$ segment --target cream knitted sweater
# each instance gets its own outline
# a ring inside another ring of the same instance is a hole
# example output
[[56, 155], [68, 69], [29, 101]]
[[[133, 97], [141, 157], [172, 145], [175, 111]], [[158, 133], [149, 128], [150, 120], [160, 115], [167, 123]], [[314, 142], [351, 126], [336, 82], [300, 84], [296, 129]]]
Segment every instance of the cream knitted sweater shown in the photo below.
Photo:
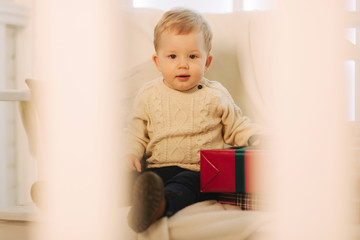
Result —
[[172, 166], [177, 166], [196, 171], [200, 171], [200, 149], [218, 149], [224, 147], [224, 142], [233, 146], [247, 146], [249, 137], [259, 133], [259, 129], [252, 124], [248, 118], [243, 115], [239, 107], [235, 105], [234, 101], [226, 89], [218, 82], [214, 81], [210, 81], [204, 78], [196, 87], [184, 92], [174, 90], [168, 87], [163, 82], [161, 77], [147, 83], [139, 92], [136, 97], [133, 111], [127, 131], [128, 134], [127, 145], [128, 154], [134, 154], [140, 158], [145, 154], [149, 168]]

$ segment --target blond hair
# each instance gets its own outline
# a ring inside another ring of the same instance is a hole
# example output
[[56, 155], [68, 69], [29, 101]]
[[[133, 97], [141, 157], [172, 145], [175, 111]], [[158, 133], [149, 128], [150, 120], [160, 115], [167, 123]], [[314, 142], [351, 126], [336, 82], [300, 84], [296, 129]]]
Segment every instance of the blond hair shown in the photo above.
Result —
[[212, 36], [212, 32], [210, 26], [206, 20], [198, 13], [192, 10], [183, 8], [176, 8], [164, 13], [162, 17], [159, 21], [154, 30], [154, 42], [153, 40], [155, 51], [159, 50], [158, 49], [158, 45], [161, 34], [166, 31], [175, 31], [176, 34], [187, 34], [195, 30], [201, 31], [203, 33], [205, 44], [205, 49], [209, 55], [212, 45], [211, 46]]

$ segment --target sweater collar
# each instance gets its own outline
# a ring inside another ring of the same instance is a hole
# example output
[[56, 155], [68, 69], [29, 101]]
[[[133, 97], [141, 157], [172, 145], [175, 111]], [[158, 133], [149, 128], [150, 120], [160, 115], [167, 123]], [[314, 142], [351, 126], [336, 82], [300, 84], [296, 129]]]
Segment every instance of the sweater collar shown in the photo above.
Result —
[[202, 89], [206, 84], [207, 79], [203, 78], [199, 83], [199, 84], [196, 85], [192, 88], [185, 91], [181, 91], [173, 89], [167, 86], [164, 82], [163, 78], [161, 77], [159, 80], [161, 81], [161, 85], [165, 88], [171, 91], [174, 91], [180, 93], [193, 93]]

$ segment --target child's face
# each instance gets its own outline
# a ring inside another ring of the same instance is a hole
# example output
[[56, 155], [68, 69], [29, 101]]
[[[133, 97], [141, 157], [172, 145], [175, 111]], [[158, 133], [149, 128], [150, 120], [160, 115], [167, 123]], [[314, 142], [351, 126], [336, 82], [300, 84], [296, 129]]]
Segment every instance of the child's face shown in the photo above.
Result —
[[207, 51], [205, 49], [205, 44], [203, 34], [198, 31], [193, 31], [187, 34], [180, 35], [167, 31], [162, 33], [159, 41], [157, 53], [152, 57], [158, 69], [162, 74], [164, 79], [164, 83], [169, 87], [176, 90], [183, 91], [189, 90], [198, 84], [203, 77], [205, 72], [211, 63], [212, 57], [207, 55]]

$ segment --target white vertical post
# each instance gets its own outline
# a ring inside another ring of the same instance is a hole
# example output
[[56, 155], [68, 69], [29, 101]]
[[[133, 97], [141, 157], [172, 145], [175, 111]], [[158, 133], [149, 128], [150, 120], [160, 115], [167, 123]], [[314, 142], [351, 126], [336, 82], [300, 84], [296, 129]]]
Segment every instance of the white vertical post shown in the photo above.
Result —
[[[0, 207], [7, 207], [8, 203], [8, 186], [7, 157], [7, 151], [6, 147], [7, 139], [6, 116], [6, 106], [4, 102], [0, 102], [0, 161]], [[5, 64], [6, 58], [5, 54], [6, 50], [6, 28], [5, 24], [0, 23], [0, 82], [0, 89], [5, 89], [6, 85], [6, 69]]]
[[[360, 61], [355, 61], [355, 121], [360, 121]], [[359, 47], [360, 47], [360, 26], [357, 26], [355, 27], [356, 31], [356, 46]], [[356, 1], [356, 9], [355, 9], [358, 14], [360, 14], [360, 0], [354, 0], [352, 1]]]
[[345, 116], [345, 98], [344, 93], [345, 81], [343, 74], [344, 59], [342, 49], [344, 40], [343, 15], [343, 9], [342, 1], [312, 0], [286, 0], [282, 2], [281, 19], [278, 35], [280, 40], [274, 43], [278, 50], [278, 58], [275, 64], [276, 77], [274, 83], [274, 134], [276, 138], [276, 153], [275, 157], [278, 183], [276, 201], [279, 227], [277, 239], [290, 239], [294, 240], [311, 239], [325, 239], [330, 240], [349, 239], [350, 204], [349, 193], [350, 186], [348, 169], [349, 159], [346, 153]]
[[46, 141], [47, 152], [45, 160], [47, 163], [43, 170], [47, 173], [47, 181], [50, 187], [45, 199], [49, 207], [48, 216], [51, 221], [44, 225], [45, 228], [40, 239], [65, 239], [69, 240], [82, 239], [92, 240], [99, 239], [126, 239], [119, 236], [118, 232], [122, 224], [117, 221], [119, 175], [116, 175], [117, 163], [121, 160], [117, 154], [121, 145], [117, 134], [120, 130], [118, 125], [120, 121], [118, 115], [120, 97], [123, 93], [119, 82], [120, 76], [118, 70], [123, 64], [120, 51], [121, 41], [118, 34], [121, 29], [119, 18], [119, 2], [115, 0], [108, 1], [96, 0], [61, 1], [57, 0], [36, 0], [36, 40], [35, 44], [37, 60], [34, 72], [36, 78], [46, 83], [43, 95], [38, 95], [42, 120], [46, 121], [46, 125], [42, 126]]
[[[360, 121], [360, 62], [356, 60], [355, 61], [355, 77], [354, 75], [355, 85], [354, 83], [355, 89], [354, 88], [355, 93], [355, 104], [354, 102], [355, 108], [355, 121]], [[354, 44], [358, 47], [360, 47], [360, 26], [358, 26], [354, 29], [356, 29], [356, 44]]]

